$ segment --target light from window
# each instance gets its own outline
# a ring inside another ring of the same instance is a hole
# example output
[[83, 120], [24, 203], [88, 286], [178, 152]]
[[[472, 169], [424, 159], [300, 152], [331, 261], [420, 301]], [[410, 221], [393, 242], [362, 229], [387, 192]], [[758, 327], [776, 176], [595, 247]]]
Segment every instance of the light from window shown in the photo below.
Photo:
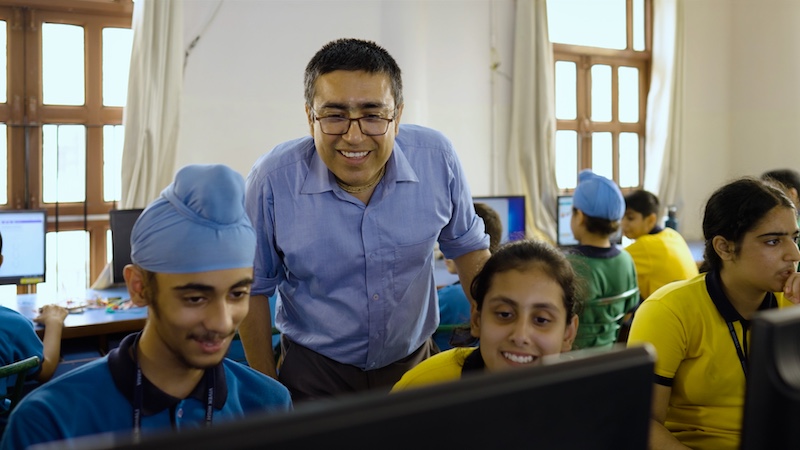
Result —
[[49, 232], [46, 235], [46, 282], [37, 285], [37, 294], [61, 302], [69, 300], [84, 301], [86, 297], [86, 290], [89, 285], [88, 279], [89, 269], [89, 233], [83, 230], [71, 231]]
[[621, 66], [618, 70], [619, 96], [619, 122], [634, 123], [639, 122], [639, 73], [637, 68]]
[[556, 133], [555, 146], [556, 158], [558, 162], [556, 169], [556, 177], [558, 186], [565, 189], [571, 189], [575, 188], [577, 183], [576, 176], [578, 164], [577, 157], [577, 132], [572, 130], [558, 130]]
[[43, 138], [43, 166], [42, 171], [43, 201], [47, 203], [81, 202], [85, 201], [86, 191], [86, 128], [82, 125], [59, 125], [47, 124], [42, 126]]
[[613, 180], [613, 162], [612, 155], [613, 149], [612, 136], [610, 132], [594, 132], [592, 135], [592, 171], [597, 174]]
[[121, 28], [103, 28], [103, 105], [108, 106], [125, 106], [127, 95], [128, 81], [132, 43], [132, 30]]
[[589, 46], [621, 50], [627, 48], [626, 33], [626, 0], [547, 0], [547, 15], [550, 42], [558, 43]]
[[639, 147], [640, 139], [637, 133], [624, 132], [619, 134], [619, 184], [621, 188], [630, 187], [635, 187], [639, 185]]
[[577, 105], [576, 94], [577, 90], [576, 65], [574, 62], [562, 61], [555, 62], [555, 93], [556, 102], [555, 109], [557, 119], [573, 120], [578, 116], [576, 111]]
[[3, 52], [0, 55], [0, 103], [7, 103], [7, 25], [7, 21], [0, 21], [0, 52]]
[[6, 124], [0, 122], [0, 178], [2, 181], [0, 184], [0, 204], [4, 205], [8, 203], [8, 165], [7, 167], [8, 157], [7, 144], [8, 140]]
[[85, 101], [84, 76], [84, 28], [79, 26], [49, 23], [43, 23], [42, 28], [42, 79], [43, 103], [50, 105], [83, 105]]
[[612, 117], [611, 111], [612, 107], [612, 98], [611, 67], [607, 65], [602, 65], [598, 64], [592, 66], [591, 73], [592, 82], [591, 93], [591, 120], [597, 122], [610, 122]]
[[636, 51], [645, 51], [645, 13], [644, 0], [633, 0], [632, 10], [633, 20], [633, 49]]
[[105, 125], [103, 128], [103, 152], [104, 160], [103, 177], [104, 201], [109, 202], [121, 200], [121, 162], [124, 139], [124, 125]]

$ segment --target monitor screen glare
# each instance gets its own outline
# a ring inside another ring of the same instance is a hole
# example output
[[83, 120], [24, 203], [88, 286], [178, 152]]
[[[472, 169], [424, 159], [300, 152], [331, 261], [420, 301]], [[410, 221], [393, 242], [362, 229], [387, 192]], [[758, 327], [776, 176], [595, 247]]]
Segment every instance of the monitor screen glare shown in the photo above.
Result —
[[500, 243], [503, 243], [524, 238], [526, 234], [526, 225], [525, 221], [526, 209], [525, 205], [526, 201], [524, 196], [489, 196], [485, 197], [473, 197], [474, 202], [484, 203], [496, 211], [501, 219], [503, 230], [503, 237]]
[[2, 249], [3, 261], [0, 267], [0, 284], [10, 284], [27, 285], [45, 282], [46, 257], [45, 252], [46, 228], [46, 210], [0, 210], [0, 235], [2, 235]]

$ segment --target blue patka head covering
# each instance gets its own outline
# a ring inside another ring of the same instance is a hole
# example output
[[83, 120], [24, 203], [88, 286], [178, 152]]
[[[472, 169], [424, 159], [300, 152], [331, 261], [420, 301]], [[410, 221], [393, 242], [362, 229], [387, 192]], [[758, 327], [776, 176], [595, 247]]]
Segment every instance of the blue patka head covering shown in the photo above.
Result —
[[574, 191], [573, 200], [573, 206], [589, 216], [614, 221], [620, 221], [625, 212], [625, 200], [618, 186], [614, 181], [594, 173], [590, 170], [586, 169], [579, 173], [578, 180], [578, 185]]
[[148, 271], [160, 273], [191, 273], [249, 267], [253, 265], [256, 246], [256, 234], [244, 209], [244, 181], [241, 175], [225, 165], [196, 165], [183, 166], [177, 173], [173, 182], [162, 191], [161, 195], [147, 206], [136, 221], [131, 234], [131, 259], [133, 263]]

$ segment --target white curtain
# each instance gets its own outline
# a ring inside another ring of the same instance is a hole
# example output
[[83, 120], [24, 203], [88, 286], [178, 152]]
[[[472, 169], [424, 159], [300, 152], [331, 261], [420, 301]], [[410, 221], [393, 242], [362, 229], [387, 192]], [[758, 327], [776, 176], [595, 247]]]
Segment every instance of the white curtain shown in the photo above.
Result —
[[556, 125], [554, 106], [554, 83], [552, 46], [548, 34], [546, 0], [520, 0], [516, 2], [511, 115], [509, 149], [505, 159], [508, 191], [514, 193], [521, 193], [527, 196], [529, 206], [526, 219], [529, 236], [555, 242], [556, 234], [555, 217], [557, 184], [555, 173], [555, 153], [554, 144]]
[[646, 136], [646, 165], [644, 181], [644, 188], [657, 194], [663, 207], [677, 202], [680, 163], [682, 152], [682, 131], [681, 127], [684, 102], [684, 27], [683, 0], [654, 0], [653, 45], [652, 56], [651, 83], [647, 103]]
[[172, 180], [175, 170], [175, 159], [179, 130], [179, 108], [182, 89], [183, 65], [184, 57], [182, 0], [137, 0], [134, 4], [132, 24], [133, 32], [133, 42], [127, 99], [123, 121], [125, 132], [122, 158], [121, 189], [121, 209], [141, 208], [157, 197]]

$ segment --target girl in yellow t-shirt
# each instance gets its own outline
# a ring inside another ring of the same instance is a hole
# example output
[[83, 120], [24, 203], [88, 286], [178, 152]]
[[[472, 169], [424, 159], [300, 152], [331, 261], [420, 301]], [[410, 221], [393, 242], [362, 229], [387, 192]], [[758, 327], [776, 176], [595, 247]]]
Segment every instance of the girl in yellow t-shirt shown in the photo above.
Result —
[[650, 448], [739, 449], [746, 381], [749, 321], [758, 310], [787, 306], [800, 301], [800, 275], [796, 271], [800, 256], [796, 243], [799, 234], [794, 205], [780, 190], [753, 178], [741, 178], [722, 187], [712, 194], [705, 207], [703, 230], [705, 240], [704, 261], [700, 275], [688, 280], [671, 283], [657, 290], [642, 303], [635, 314], [628, 339], [628, 346], [648, 342], [655, 347], [657, 353], [650, 439]]
[[459, 379], [462, 375], [472, 371], [484, 371], [497, 372], [540, 363], [542, 357], [570, 350], [578, 327], [578, 315], [582, 302], [573, 269], [561, 251], [546, 242], [532, 240], [519, 240], [502, 245], [488, 260], [471, 285], [471, 293], [475, 303], [471, 313], [470, 334], [479, 340], [479, 345], [474, 347], [457, 347], [434, 355], [407, 372], [394, 386], [393, 391]]

